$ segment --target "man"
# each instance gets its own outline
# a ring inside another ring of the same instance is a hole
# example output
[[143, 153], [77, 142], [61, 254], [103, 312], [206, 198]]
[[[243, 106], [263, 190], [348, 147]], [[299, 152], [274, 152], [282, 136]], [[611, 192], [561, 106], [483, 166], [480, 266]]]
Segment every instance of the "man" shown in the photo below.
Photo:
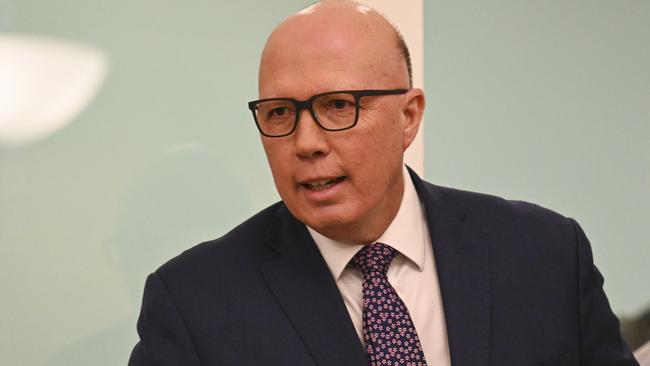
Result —
[[327, 0], [290, 17], [275, 29], [262, 52], [259, 76], [259, 100], [249, 103], [282, 201], [262, 211], [220, 239], [194, 247], [156, 270], [147, 280], [138, 328], [141, 340], [132, 352], [131, 365], [636, 365], [621, 336], [602, 289], [602, 278], [594, 267], [588, 242], [576, 222], [534, 205], [430, 185], [403, 166], [403, 155], [418, 131], [425, 104], [423, 91], [411, 87], [409, 53], [396, 30], [376, 12], [351, 2]]

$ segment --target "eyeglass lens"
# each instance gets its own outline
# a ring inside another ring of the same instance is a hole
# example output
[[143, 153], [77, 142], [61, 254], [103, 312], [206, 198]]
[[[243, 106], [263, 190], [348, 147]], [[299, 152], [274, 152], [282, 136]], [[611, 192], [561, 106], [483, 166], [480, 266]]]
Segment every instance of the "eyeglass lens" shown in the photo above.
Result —
[[[354, 95], [347, 93], [339, 93], [335, 94], [328, 94], [319, 96], [312, 101], [312, 108], [321, 126], [326, 129], [335, 130], [349, 128], [354, 124], [357, 111], [356, 101]], [[272, 136], [288, 134], [292, 130], [296, 121], [296, 105], [291, 100], [272, 100], [258, 103], [256, 107], [256, 116], [258, 124], [264, 133]]]

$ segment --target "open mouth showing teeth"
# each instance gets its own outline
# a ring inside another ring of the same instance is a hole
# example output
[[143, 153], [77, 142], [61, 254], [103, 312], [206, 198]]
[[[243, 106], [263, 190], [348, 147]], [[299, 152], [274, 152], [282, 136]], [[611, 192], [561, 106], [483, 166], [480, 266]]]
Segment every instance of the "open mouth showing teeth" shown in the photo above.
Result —
[[301, 183], [302, 186], [310, 190], [317, 191], [324, 190], [342, 181], [347, 178], [344, 176], [340, 177], [339, 177], [331, 179], [313, 182], [305, 183]]

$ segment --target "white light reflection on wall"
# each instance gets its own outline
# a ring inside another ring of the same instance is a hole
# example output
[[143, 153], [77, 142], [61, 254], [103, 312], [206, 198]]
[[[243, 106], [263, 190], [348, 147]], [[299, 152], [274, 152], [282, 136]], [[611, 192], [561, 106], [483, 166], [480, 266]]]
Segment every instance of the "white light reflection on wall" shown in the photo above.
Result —
[[0, 34], [0, 144], [8, 146], [18, 146], [41, 139], [60, 129], [75, 118], [89, 103], [96, 94], [106, 75], [108, 68], [108, 59], [101, 50], [88, 46], [66, 41], [12, 34]]

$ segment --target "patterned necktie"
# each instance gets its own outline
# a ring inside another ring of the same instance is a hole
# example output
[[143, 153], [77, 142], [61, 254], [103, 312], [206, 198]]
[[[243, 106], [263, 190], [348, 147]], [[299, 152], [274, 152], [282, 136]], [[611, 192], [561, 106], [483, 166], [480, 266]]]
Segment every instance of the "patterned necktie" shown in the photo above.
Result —
[[363, 334], [369, 361], [371, 366], [389, 365], [394, 366], [427, 366], [418, 335], [405, 305], [388, 281], [386, 274], [391, 262], [397, 253], [394, 248], [381, 243], [375, 243], [364, 247], [353, 257], [352, 262], [358, 266], [363, 274], [363, 283], [362, 287], [363, 295]]

